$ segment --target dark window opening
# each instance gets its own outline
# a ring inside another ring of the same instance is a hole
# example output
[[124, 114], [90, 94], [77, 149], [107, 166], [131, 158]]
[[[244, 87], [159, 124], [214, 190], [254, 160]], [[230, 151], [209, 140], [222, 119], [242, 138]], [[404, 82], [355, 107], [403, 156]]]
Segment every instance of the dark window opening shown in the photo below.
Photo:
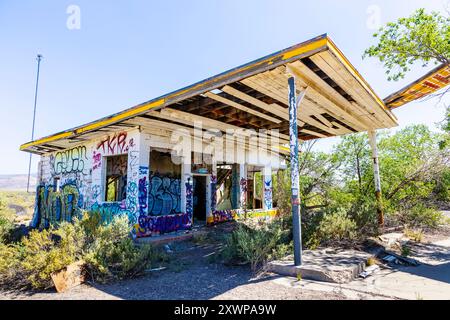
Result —
[[106, 158], [106, 183], [105, 202], [120, 202], [126, 199], [127, 176], [128, 162], [128, 155], [120, 155], [118, 156], [112, 156]]

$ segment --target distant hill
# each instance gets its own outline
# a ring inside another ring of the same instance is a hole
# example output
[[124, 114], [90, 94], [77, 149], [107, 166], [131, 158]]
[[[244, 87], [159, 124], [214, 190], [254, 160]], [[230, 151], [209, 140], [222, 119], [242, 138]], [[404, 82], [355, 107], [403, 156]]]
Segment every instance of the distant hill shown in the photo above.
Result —
[[[15, 174], [11, 175], [0, 175], [0, 190], [26, 190], [27, 186], [27, 181], [28, 175], [26, 174]], [[32, 174], [30, 180], [30, 191], [34, 191], [36, 184], [36, 174]]]

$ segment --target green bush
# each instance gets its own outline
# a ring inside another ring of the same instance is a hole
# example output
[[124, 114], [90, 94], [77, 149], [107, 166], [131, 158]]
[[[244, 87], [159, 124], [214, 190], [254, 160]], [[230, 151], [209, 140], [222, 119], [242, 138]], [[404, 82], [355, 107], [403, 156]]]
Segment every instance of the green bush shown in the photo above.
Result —
[[269, 259], [280, 255], [280, 251], [288, 252], [288, 247], [282, 242], [287, 240], [287, 232], [282, 230], [282, 225], [279, 221], [275, 221], [267, 225], [257, 228], [251, 228], [244, 224], [239, 223], [236, 229], [227, 237], [225, 248], [222, 254], [226, 261], [230, 263], [250, 263], [251, 269], [255, 272], [258, 267]]
[[85, 257], [89, 274], [97, 281], [105, 282], [112, 280], [138, 276], [144, 273], [146, 269], [150, 268], [154, 262], [164, 260], [165, 258], [161, 251], [157, 251], [148, 245], [135, 246], [132, 240], [129, 236], [129, 230], [128, 219], [124, 217], [114, 219], [109, 225], [99, 227], [95, 238], [88, 253]]
[[339, 210], [331, 213], [324, 214], [322, 218], [318, 224], [317, 228], [310, 238], [308, 239], [307, 246], [311, 248], [315, 248], [322, 244], [328, 243], [332, 241], [351, 240], [355, 239], [357, 232], [357, 226], [354, 220], [348, 217], [347, 213], [343, 210]]
[[429, 208], [423, 204], [417, 204], [411, 208], [403, 210], [399, 214], [401, 215], [400, 219], [408, 226], [416, 228], [423, 228], [421, 227], [430, 228], [436, 228], [443, 223], [443, 216], [441, 212], [433, 208]]
[[20, 245], [14, 244], [8, 244], [0, 243], [0, 286], [4, 288], [12, 289], [16, 289], [28, 286], [29, 282], [26, 275], [27, 275], [26, 271], [23, 268], [21, 262], [23, 259], [23, 249]]
[[10, 234], [14, 228], [14, 215], [12, 211], [13, 210], [8, 209], [2, 197], [0, 197], [0, 242], [7, 242], [9, 239]]
[[58, 241], [54, 239], [54, 230], [50, 229], [48, 230], [38, 231], [36, 230], [32, 231], [29, 236], [22, 241], [24, 253], [24, 258], [21, 265], [28, 275], [27, 277], [33, 287], [39, 289], [46, 289], [52, 287], [51, 274], [60, 270], [75, 262], [77, 258], [76, 253], [78, 248], [74, 245], [66, 238], [62, 238]]
[[438, 200], [445, 201], [450, 201], [450, 169], [446, 169], [440, 176], [438, 180], [437, 178], [435, 189], [434, 192], [436, 193]]
[[138, 247], [134, 245], [133, 241], [130, 237], [128, 221], [126, 217], [115, 218], [109, 225], [103, 225], [97, 215], [85, 213], [81, 219], [75, 219], [73, 223], [63, 222], [56, 228], [52, 227], [43, 231], [34, 230], [19, 242], [14, 244], [0, 244], [0, 285], [11, 288], [32, 287], [38, 289], [45, 289], [52, 286], [51, 275], [78, 261], [84, 261], [86, 270], [93, 280], [102, 282], [136, 276], [142, 273], [154, 263], [165, 259], [165, 255], [148, 245]]
[[14, 225], [12, 221], [0, 213], [0, 242], [3, 243], [8, 241], [9, 237], [10, 234], [14, 227]]

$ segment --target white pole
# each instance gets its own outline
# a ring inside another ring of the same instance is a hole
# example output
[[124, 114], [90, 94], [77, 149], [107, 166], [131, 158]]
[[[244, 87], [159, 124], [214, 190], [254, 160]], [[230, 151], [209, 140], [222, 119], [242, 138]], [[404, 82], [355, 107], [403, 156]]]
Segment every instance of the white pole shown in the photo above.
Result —
[[[35, 140], [34, 139], [35, 125], [36, 110], [37, 102], [38, 89], [39, 81], [40, 67], [40, 63], [42, 59], [42, 55], [38, 53], [37, 58], [37, 63], [38, 61], [37, 70], [37, 74], [35, 91], [34, 104], [33, 119], [32, 124], [32, 128], [31, 141]], [[28, 174], [27, 187], [27, 193], [29, 192], [30, 182], [31, 169], [32, 157], [32, 153], [30, 153], [29, 160]]]
[[381, 189], [381, 181], [379, 167], [378, 151], [377, 147], [376, 138], [376, 131], [372, 130], [368, 131], [369, 137], [369, 142], [372, 150], [373, 168], [374, 175], [375, 193], [377, 204], [378, 222], [380, 226], [384, 226], [384, 215], [382, 202]]

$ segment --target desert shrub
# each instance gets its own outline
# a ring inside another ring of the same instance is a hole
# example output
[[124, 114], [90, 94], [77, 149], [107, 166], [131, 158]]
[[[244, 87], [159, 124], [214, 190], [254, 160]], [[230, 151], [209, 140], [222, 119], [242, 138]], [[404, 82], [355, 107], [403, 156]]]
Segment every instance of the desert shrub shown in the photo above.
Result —
[[0, 241], [1, 243], [6, 242], [8, 241], [10, 233], [13, 229], [14, 225], [12, 221], [6, 217], [4, 215], [0, 214]]
[[129, 235], [129, 226], [127, 217], [119, 217], [114, 219], [109, 225], [102, 225], [96, 230], [96, 235], [89, 249], [89, 251], [84, 257], [88, 271], [94, 280], [102, 282], [106, 282], [112, 280], [134, 277], [142, 274], [156, 262], [161, 261], [165, 259], [164, 254], [149, 245], [143, 245], [136, 247]]
[[78, 231], [75, 226], [66, 222], [61, 224], [60, 228], [56, 230], [52, 229], [40, 231], [35, 230], [29, 233], [29, 237], [22, 239], [24, 260], [20, 263], [27, 274], [27, 277], [33, 287], [37, 289], [46, 289], [52, 287], [51, 277], [52, 273], [62, 270], [82, 257], [82, 247], [79, 240], [83, 241], [83, 233]]
[[84, 261], [86, 270], [93, 280], [105, 282], [111, 280], [127, 278], [142, 274], [151, 264], [165, 259], [164, 254], [149, 245], [136, 247], [130, 237], [128, 221], [126, 217], [115, 218], [109, 225], [103, 224], [97, 215], [85, 212], [82, 218], [74, 219], [73, 223], [63, 222], [57, 228], [53, 227], [41, 231], [33, 230], [18, 243], [10, 244], [0, 243], [0, 283], [1, 287], [17, 288], [32, 287], [36, 289], [45, 289], [52, 286], [51, 275], [78, 261]]
[[406, 237], [413, 241], [417, 242], [421, 242], [423, 241], [423, 237], [424, 235], [422, 230], [416, 230], [406, 227], [403, 232]]
[[23, 249], [21, 245], [15, 244], [8, 244], [0, 243], [0, 286], [3, 288], [8, 288], [9, 290], [22, 288], [28, 286], [29, 282], [26, 276], [26, 272], [23, 268], [21, 262], [23, 259]]
[[8, 209], [4, 200], [1, 196], [0, 198], [0, 242], [6, 242], [9, 240], [9, 236], [14, 227], [14, 215], [12, 211], [13, 210]]
[[399, 212], [400, 217], [398, 219], [408, 226], [418, 228], [437, 228], [443, 221], [443, 217], [442, 213], [434, 208], [430, 208], [420, 203], [410, 208], [406, 208]]
[[237, 227], [227, 238], [225, 248], [222, 254], [225, 260], [230, 263], [249, 263], [253, 271], [256, 271], [259, 266], [269, 259], [272, 255], [276, 255], [280, 253], [280, 251], [287, 251], [287, 246], [280, 247], [287, 238], [287, 232], [282, 230], [281, 224], [279, 221], [275, 221], [265, 226], [257, 228], [252, 228], [239, 222]]
[[288, 243], [287, 244], [283, 243], [277, 245], [268, 256], [268, 260], [277, 260], [282, 259], [289, 255], [293, 254], [293, 243], [292, 241]]
[[357, 233], [357, 226], [354, 220], [348, 217], [347, 213], [343, 210], [339, 210], [334, 212], [324, 214], [322, 218], [318, 224], [317, 228], [308, 240], [307, 246], [311, 248], [315, 248], [322, 244], [328, 243], [332, 241], [352, 240], [356, 237]]
[[450, 169], [447, 169], [438, 177], [434, 191], [436, 195], [438, 200], [445, 201], [450, 201]]

